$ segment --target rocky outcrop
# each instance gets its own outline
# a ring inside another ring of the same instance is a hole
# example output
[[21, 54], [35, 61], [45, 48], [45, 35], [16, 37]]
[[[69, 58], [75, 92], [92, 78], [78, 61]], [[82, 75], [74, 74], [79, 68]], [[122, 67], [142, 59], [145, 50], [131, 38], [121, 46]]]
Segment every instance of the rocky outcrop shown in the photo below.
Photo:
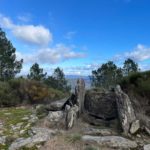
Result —
[[137, 133], [137, 132], [140, 128], [140, 122], [141, 121], [137, 120], [133, 122], [132, 123], [130, 129], [130, 133], [133, 134]]
[[63, 111], [49, 111], [49, 113], [47, 117], [47, 119], [51, 122], [58, 122], [62, 119], [64, 115]]
[[77, 119], [77, 114], [79, 110], [79, 107], [76, 105], [74, 105], [74, 106], [70, 108], [66, 108], [66, 128], [68, 129], [72, 128]]
[[67, 100], [67, 98], [66, 98], [52, 102], [51, 103], [46, 105], [45, 107], [47, 111], [58, 111], [62, 110], [62, 108], [64, 104]]
[[75, 94], [77, 97], [78, 104], [77, 104], [79, 108], [79, 112], [80, 114], [84, 112], [84, 106], [85, 92], [85, 83], [83, 79], [78, 79], [77, 82], [77, 84], [75, 88]]
[[48, 116], [44, 119], [44, 124], [46, 127], [53, 128], [65, 128], [65, 112], [61, 111], [49, 111], [49, 112]]
[[100, 146], [106, 147], [109, 148], [123, 149], [126, 150], [138, 148], [136, 147], [138, 146], [136, 142], [130, 140], [119, 136], [92, 136], [86, 135], [82, 137], [82, 139], [83, 141], [89, 143], [87, 144], [91, 143], [95, 143], [99, 145]]
[[[116, 95], [116, 99], [118, 114], [119, 118], [123, 131], [125, 135], [129, 135], [128, 134], [130, 130], [130, 126], [133, 127], [134, 125], [131, 124], [135, 121], [136, 121], [136, 118], [133, 107], [132, 108], [132, 104], [130, 100], [130, 99], [127, 94], [124, 93], [121, 89], [119, 85], [118, 85], [115, 90]], [[132, 130], [134, 129], [132, 128], [131, 130], [131, 132], [136, 132]]]
[[150, 150], [150, 144], [146, 144], [148, 145], [144, 145], [144, 150]]
[[34, 145], [42, 143], [47, 141], [57, 133], [57, 131], [56, 130], [52, 130], [44, 128], [32, 128], [32, 130], [33, 136], [32, 136], [28, 138], [20, 138], [16, 140], [10, 145], [9, 150], [18, 150], [23, 147], [27, 147], [29, 148], [34, 146]]
[[72, 94], [67, 100], [64, 104], [62, 108], [65, 112], [65, 121], [66, 129], [68, 129], [72, 128], [77, 119], [77, 118], [80, 114], [84, 112], [84, 104], [85, 88], [85, 84], [83, 79], [78, 79], [77, 82], [77, 84], [75, 88], [75, 93]]
[[104, 91], [97, 89], [92, 89], [94, 90], [90, 90], [86, 92], [85, 97], [85, 109], [87, 113], [91, 115], [96, 117], [97, 118], [108, 121], [111, 120], [118, 118], [117, 114], [116, 99], [115, 94], [114, 92]]

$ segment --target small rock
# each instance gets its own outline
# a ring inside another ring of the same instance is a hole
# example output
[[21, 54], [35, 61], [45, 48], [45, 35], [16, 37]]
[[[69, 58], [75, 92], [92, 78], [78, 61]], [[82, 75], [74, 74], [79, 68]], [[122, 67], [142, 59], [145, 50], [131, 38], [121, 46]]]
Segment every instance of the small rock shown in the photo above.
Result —
[[0, 130], [0, 135], [2, 135], [4, 131], [2, 130]]
[[4, 145], [6, 141], [6, 136], [0, 136], [0, 144], [3, 144]]
[[30, 126], [31, 128], [31, 123], [29, 123], [23, 128], [28, 129]]
[[0, 122], [0, 129], [4, 128], [3, 127], [3, 123]]
[[18, 125], [16, 126], [21, 126], [25, 123], [21, 122], [16, 124]]
[[150, 144], [146, 144], [148, 145], [144, 145], [144, 150], [150, 150]]
[[22, 126], [13, 126], [15, 125], [11, 126], [13, 131], [19, 130], [21, 127]]
[[4, 115], [11, 115], [11, 113], [4, 113]]
[[57, 122], [63, 118], [63, 116], [64, 116], [62, 111], [58, 111], [52, 112], [54, 111], [49, 111], [49, 113], [47, 117], [47, 119], [51, 122]]
[[141, 121], [138, 120], [134, 121], [131, 125], [130, 132], [131, 134], [135, 134], [140, 128], [140, 122]]
[[20, 134], [24, 134], [26, 131], [27, 130], [22, 130], [21, 129]]
[[141, 135], [139, 134], [135, 135], [139, 138], [141, 138]]
[[23, 121], [28, 120], [29, 120], [29, 117], [23, 117], [22, 119]]
[[33, 114], [29, 116], [31, 117], [30, 118], [28, 122], [30, 123], [34, 123], [38, 121], [38, 117], [34, 114]]

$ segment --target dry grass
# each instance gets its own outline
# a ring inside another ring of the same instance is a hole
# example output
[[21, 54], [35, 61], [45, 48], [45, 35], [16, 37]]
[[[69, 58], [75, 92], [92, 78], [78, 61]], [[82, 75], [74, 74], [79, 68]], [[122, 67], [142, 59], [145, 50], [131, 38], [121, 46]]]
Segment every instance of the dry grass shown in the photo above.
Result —
[[77, 141], [73, 143], [72, 142], [68, 142], [66, 139], [66, 136], [59, 136], [55, 137], [47, 142], [40, 150], [84, 150], [85, 148], [84, 142], [83, 144], [81, 141]]

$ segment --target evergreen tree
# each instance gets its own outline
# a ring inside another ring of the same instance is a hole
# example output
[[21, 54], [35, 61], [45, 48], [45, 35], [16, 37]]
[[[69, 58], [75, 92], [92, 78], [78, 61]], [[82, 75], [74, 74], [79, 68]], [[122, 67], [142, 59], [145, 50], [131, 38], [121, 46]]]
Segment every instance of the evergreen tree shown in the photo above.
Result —
[[63, 70], [61, 70], [58, 66], [54, 71], [52, 76], [49, 76], [45, 81], [45, 82], [47, 85], [56, 89], [58, 89], [62, 91], [70, 91], [71, 88], [68, 84], [67, 79], [66, 81], [65, 76]]
[[92, 85], [93, 85], [97, 87], [101, 87], [108, 88], [111, 86], [114, 86], [122, 77], [122, 70], [121, 68], [117, 68], [117, 66], [111, 61], [106, 62], [108, 63], [102, 64], [102, 66], [96, 70], [92, 71], [92, 77], [91, 75]]
[[28, 79], [40, 81], [44, 80], [46, 77], [47, 73], [43, 73], [43, 68], [40, 68], [38, 63], [35, 63], [35, 65], [34, 63], [30, 69], [30, 74], [27, 75]]
[[132, 59], [128, 58], [129, 59], [125, 60], [123, 68], [123, 72], [125, 76], [127, 76], [131, 73], [138, 72], [139, 71], [138, 64], [133, 61]]
[[0, 27], [0, 80], [2, 81], [6, 81], [15, 77], [16, 74], [20, 72], [22, 67], [23, 59], [22, 59], [19, 61], [16, 60], [16, 53], [15, 55], [16, 50], [13, 46], [12, 44], [7, 38], [5, 34], [5, 31], [4, 33]]

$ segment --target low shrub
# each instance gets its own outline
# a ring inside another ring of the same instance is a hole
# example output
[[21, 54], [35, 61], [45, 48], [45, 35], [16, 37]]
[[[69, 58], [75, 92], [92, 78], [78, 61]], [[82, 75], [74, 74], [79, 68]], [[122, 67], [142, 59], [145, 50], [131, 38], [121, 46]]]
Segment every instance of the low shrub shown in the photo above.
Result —
[[127, 91], [131, 90], [136, 94], [137, 94], [148, 97], [149, 99], [150, 97], [150, 71], [148, 71], [144, 72], [132, 73], [132, 74], [128, 76], [123, 78], [120, 83], [121, 87], [126, 91], [129, 90]]
[[17, 93], [17, 90], [11, 88], [9, 84], [6, 82], [0, 82], [0, 107], [7, 106], [14, 106], [19, 104], [20, 103], [20, 99]]
[[30, 80], [26, 79], [18, 78], [17, 79], [13, 79], [8, 81], [9, 82], [0, 82], [0, 107], [7, 106], [7, 107], [12, 106], [16, 106], [22, 104], [27, 104], [44, 103], [48, 103], [49, 101], [56, 100], [64, 98], [67, 94], [64, 92], [49, 87], [43, 83], [39, 81]]

